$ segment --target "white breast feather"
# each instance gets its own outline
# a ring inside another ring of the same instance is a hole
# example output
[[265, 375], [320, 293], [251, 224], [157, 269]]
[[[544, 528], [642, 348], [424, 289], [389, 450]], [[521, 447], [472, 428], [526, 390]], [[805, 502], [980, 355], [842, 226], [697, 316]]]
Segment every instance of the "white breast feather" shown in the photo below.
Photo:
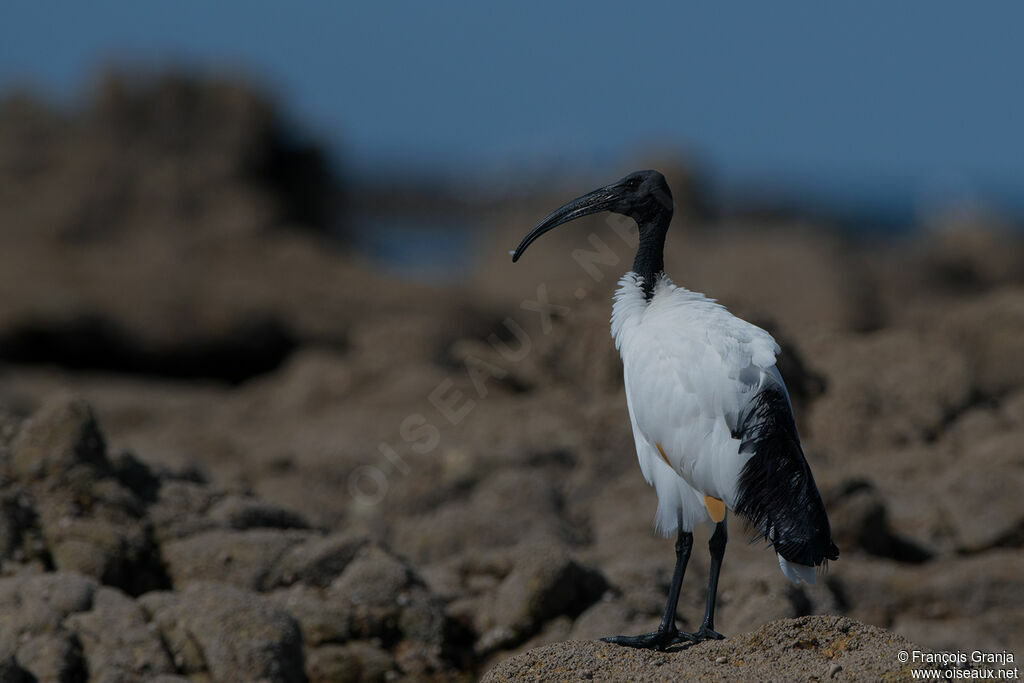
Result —
[[[733, 438], [729, 425], [737, 425], [742, 411], [761, 388], [769, 383], [784, 387], [774, 362], [779, 347], [769, 333], [730, 314], [723, 306], [699, 293], [676, 287], [667, 277], [662, 276], [648, 305], [636, 275], [629, 272], [620, 282], [612, 313], [612, 334], [623, 361], [628, 405], [640, 462], [645, 478], [655, 487], [659, 500], [657, 527], [664, 533], [675, 531], [677, 510], [682, 510], [684, 529], [689, 530], [708, 517], [703, 505], [703, 494], [721, 499], [732, 509], [736, 503], [738, 475], [749, 456], [739, 454], [739, 440]], [[660, 444], [672, 468], [660, 457], [655, 444]]]

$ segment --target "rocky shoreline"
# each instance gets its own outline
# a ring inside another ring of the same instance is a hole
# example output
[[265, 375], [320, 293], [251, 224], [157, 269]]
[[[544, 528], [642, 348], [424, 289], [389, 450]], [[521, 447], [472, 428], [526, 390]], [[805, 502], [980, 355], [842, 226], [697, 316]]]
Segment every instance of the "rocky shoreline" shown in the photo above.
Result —
[[[666, 264], [678, 283], [709, 294], [777, 336], [804, 446], [828, 510], [841, 556], [812, 587], [788, 585], [772, 555], [734, 518], [721, 579], [716, 627], [730, 639], [669, 654], [610, 652], [597, 637], [652, 630], [658, 623], [672, 569], [672, 544], [651, 531], [656, 498], [639, 473], [608, 316], [616, 280], [631, 259], [627, 233], [597, 219], [546, 239], [545, 247], [513, 266], [506, 252], [548, 207], [539, 197], [479, 214], [473, 262], [444, 281], [417, 282], [361, 256], [294, 206], [295, 195], [263, 173], [272, 156], [317, 164], [283, 139], [271, 102], [235, 84], [171, 80], [105, 84], [79, 112], [59, 113], [24, 97], [0, 100], [0, 680], [470, 680], [478, 677], [672, 675], [818, 677], [902, 675], [889, 650], [906, 641], [931, 650], [1012, 650], [1024, 643], [1024, 457], [1024, 244], [1019, 233], [981, 215], [897, 241], [858, 239], [795, 217], [726, 217], [713, 222], [682, 210], [668, 237]], [[680, 627], [690, 629], [703, 610], [707, 530], [699, 530], [680, 600]], [[597, 260], [571, 256], [601, 242], [610, 250]]]

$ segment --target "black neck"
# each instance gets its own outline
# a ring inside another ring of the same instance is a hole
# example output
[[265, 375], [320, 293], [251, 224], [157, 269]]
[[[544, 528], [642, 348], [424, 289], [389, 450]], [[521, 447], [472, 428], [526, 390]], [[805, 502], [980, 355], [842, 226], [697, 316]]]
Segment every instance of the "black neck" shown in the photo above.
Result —
[[640, 238], [639, 244], [633, 267], [633, 272], [642, 277], [642, 288], [647, 301], [652, 298], [655, 284], [664, 271], [663, 251], [667, 231], [673, 212], [669, 209], [658, 213], [643, 222], [638, 222]]

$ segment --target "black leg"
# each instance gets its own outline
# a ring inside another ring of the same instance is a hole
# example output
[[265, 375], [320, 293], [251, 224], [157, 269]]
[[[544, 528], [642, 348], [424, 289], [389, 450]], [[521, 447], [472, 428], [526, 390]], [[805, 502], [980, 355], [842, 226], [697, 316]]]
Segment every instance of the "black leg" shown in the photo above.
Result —
[[717, 524], [713, 534], [709, 541], [709, 548], [711, 559], [706, 610], [700, 629], [694, 635], [697, 641], [711, 639], [724, 639], [722, 635], [714, 631], [714, 617], [719, 575], [728, 538], [727, 523], [725, 519]]
[[618, 636], [602, 638], [605, 642], [631, 647], [662, 650], [676, 643], [694, 640], [694, 635], [679, 631], [676, 627], [675, 620], [680, 589], [692, 549], [692, 532], [682, 531], [682, 522], [680, 518], [679, 531], [675, 547], [676, 551], [676, 564], [662, 621], [657, 631], [636, 636]]

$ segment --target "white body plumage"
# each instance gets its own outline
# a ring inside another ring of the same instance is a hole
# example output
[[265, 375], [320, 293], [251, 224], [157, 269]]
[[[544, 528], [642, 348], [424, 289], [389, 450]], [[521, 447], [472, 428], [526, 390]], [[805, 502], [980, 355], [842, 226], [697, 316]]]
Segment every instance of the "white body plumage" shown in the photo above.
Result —
[[[768, 332], [730, 314], [726, 308], [703, 295], [674, 285], [668, 277], [661, 274], [648, 301], [640, 277], [631, 271], [620, 280], [611, 317], [611, 332], [623, 361], [626, 397], [639, 461], [644, 477], [655, 488], [659, 502], [655, 519], [656, 529], [667, 536], [676, 531], [680, 520], [684, 531], [691, 531], [699, 522], [712, 521], [705, 496], [722, 501], [727, 508], [736, 509], [740, 474], [752, 453], [741, 453], [741, 441], [732, 433], [759, 392], [771, 385], [788, 395], [775, 364], [779, 346]], [[814, 583], [814, 568], [790, 562], [779, 555], [780, 568], [790, 581]]]

